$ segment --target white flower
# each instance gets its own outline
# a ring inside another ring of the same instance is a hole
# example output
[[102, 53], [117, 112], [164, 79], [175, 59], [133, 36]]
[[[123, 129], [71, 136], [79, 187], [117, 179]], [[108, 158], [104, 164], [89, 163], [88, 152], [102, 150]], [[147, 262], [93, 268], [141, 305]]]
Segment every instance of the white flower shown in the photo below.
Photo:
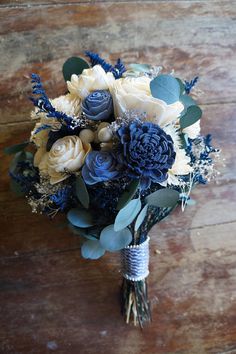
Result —
[[164, 127], [163, 126], [163, 131], [164, 130], [166, 134], [170, 135], [173, 141], [174, 145], [174, 147], [175, 151], [181, 147], [181, 142], [180, 137], [178, 133], [178, 130], [174, 125], [170, 124], [168, 125]]
[[179, 181], [177, 176], [185, 175], [189, 174], [193, 170], [191, 166], [190, 165], [191, 160], [189, 156], [186, 155], [186, 151], [182, 148], [181, 147], [181, 142], [180, 138], [178, 134], [179, 129], [178, 131], [173, 125], [169, 125], [163, 128], [163, 129], [166, 133], [170, 135], [173, 141], [174, 145], [174, 149], [176, 153], [175, 161], [172, 167], [168, 172], [168, 178], [165, 184], [162, 184], [166, 186], [167, 184], [172, 185], [179, 185]]
[[159, 99], [155, 98], [151, 95], [150, 87], [150, 83], [151, 79], [147, 77], [143, 76], [141, 77], [128, 77], [119, 79], [114, 81], [110, 91], [112, 95], [115, 109], [115, 113], [116, 117], [121, 115], [127, 111], [133, 110], [138, 111], [147, 115], [147, 120], [163, 127], [164, 126], [176, 120], [184, 108], [183, 104], [178, 101], [169, 105], [168, 105], [163, 101]]
[[186, 133], [190, 139], [194, 139], [198, 137], [200, 133], [201, 128], [200, 127], [200, 120], [199, 120], [190, 126], [187, 126], [189, 127], [183, 129], [183, 133]]
[[69, 176], [67, 172], [75, 172], [79, 170], [82, 166], [84, 162], [86, 156], [91, 149], [91, 144], [83, 143], [78, 136], [67, 136], [57, 140], [53, 145], [49, 153], [46, 153], [43, 159], [43, 163], [39, 165], [40, 172], [47, 173], [50, 177], [50, 183], [53, 184], [57, 183], [65, 179]]
[[[55, 109], [60, 112], [64, 113], [69, 116], [74, 117], [78, 116], [80, 109], [80, 99], [75, 97], [70, 94], [66, 94], [68, 95], [63, 95], [58, 97], [54, 99], [49, 99], [50, 102]], [[51, 126], [56, 129], [61, 127], [61, 125], [56, 118], [53, 118], [47, 117], [47, 113], [44, 112], [40, 112], [40, 109], [36, 107], [34, 111], [31, 112], [31, 118], [34, 120], [38, 120], [40, 121], [42, 125], [46, 124]]]
[[88, 69], [84, 69], [80, 76], [73, 74], [71, 77], [71, 81], [67, 81], [67, 86], [70, 93], [76, 97], [78, 97], [83, 100], [85, 98], [92, 92], [96, 90], [108, 90], [112, 84], [115, 80], [113, 74], [109, 72], [107, 74], [104, 70], [100, 65], [96, 65], [93, 67]]
[[74, 95], [68, 94], [67, 95], [63, 95], [57, 98], [50, 100], [50, 101], [52, 105], [57, 111], [62, 112], [69, 116], [73, 117], [77, 116], [80, 110], [80, 99], [73, 96]]
[[190, 173], [193, 169], [192, 168], [189, 164], [191, 160], [189, 156], [187, 156], [185, 150], [183, 149], [177, 149], [176, 152], [175, 162], [174, 163], [170, 171], [171, 171], [172, 174], [177, 175], [186, 175]]

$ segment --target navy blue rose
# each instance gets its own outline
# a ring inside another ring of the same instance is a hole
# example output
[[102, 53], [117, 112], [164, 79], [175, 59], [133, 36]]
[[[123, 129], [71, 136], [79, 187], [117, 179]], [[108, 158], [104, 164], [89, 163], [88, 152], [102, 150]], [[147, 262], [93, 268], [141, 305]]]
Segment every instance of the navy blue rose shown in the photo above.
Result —
[[91, 185], [101, 182], [106, 181], [119, 177], [120, 172], [117, 167], [117, 161], [113, 153], [105, 151], [91, 151], [87, 156], [82, 171], [82, 175], [84, 180], [86, 184]]
[[118, 131], [118, 136], [120, 140], [120, 144], [119, 149], [121, 153], [119, 157], [121, 162], [125, 166], [128, 176], [132, 178], [140, 178], [141, 186], [142, 189], [146, 189], [150, 186], [151, 182], [160, 183], [167, 179], [167, 172], [172, 166], [175, 160], [175, 151], [174, 151], [172, 138], [163, 131], [159, 126], [149, 122], [141, 124], [142, 123], [134, 122], [127, 126], [121, 127]]
[[113, 102], [111, 94], [108, 91], [104, 90], [99, 90], [93, 92], [86, 97], [82, 104], [82, 110], [86, 116], [86, 118], [91, 120], [98, 121], [104, 120], [108, 121], [113, 115]]

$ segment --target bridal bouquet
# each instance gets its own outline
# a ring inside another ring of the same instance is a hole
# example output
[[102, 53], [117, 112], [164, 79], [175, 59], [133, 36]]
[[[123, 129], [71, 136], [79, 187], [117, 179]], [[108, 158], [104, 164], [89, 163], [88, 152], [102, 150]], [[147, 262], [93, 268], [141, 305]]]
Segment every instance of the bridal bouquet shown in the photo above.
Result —
[[200, 120], [202, 112], [194, 99], [190, 97], [190, 91], [197, 81], [197, 77], [189, 82], [176, 78], [174, 74], [162, 74], [159, 67], [144, 64], [131, 64], [127, 69], [119, 58], [114, 67], [95, 53], [85, 52], [91, 63], [91, 66], [82, 58], [73, 57], [67, 60], [62, 68], [67, 87], [67, 93], [57, 98], [49, 99], [38, 75], [32, 73], [33, 96], [31, 100], [35, 107], [31, 115], [35, 125], [29, 141], [6, 148], [6, 153], [15, 153], [10, 169], [12, 181], [25, 195], [34, 212], [44, 213], [53, 218], [58, 212], [66, 213], [69, 225], [72, 231], [84, 239], [81, 249], [82, 258], [96, 260], [108, 252], [120, 251], [123, 280], [122, 289], [122, 308], [127, 322], [133, 317], [134, 322], [142, 325], [151, 319], [146, 280], [149, 272], [149, 231], [152, 226], [164, 218], [179, 204], [184, 211], [185, 206], [191, 203], [190, 192], [197, 184], [204, 184], [213, 176], [213, 163], [210, 155], [218, 151], [211, 146], [211, 136], [200, 136]]

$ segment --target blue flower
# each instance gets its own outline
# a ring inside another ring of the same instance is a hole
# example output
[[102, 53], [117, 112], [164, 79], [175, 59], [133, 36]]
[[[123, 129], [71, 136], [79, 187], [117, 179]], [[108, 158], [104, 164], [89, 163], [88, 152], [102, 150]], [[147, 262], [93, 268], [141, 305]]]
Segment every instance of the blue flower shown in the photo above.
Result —
[[71, 187], [69, 186], [65, 186], [65, 187], [59, 190], [54, 194], [49, 197], [51, 201], [53, 201], [60, 210], [60, 211], [64, 211], [72, 200], [71, 195], [72, 197]]
[[119, 177], [120, 173], [117, 165], [117, 161], [113, 153], [105, 151], [91, 151], [87, 156], [82, 171], [82, 175], [86, 184], [91, 185], [95, 184], [99, 182], [106, 181]]
[[159, 126], [152, 123], [144, 123], [134, 122], [127, 126], [121, 127], [118, 131], [118, 136], [120, 140], [120, 144], [119, 149], [121, 153], [119, 156], [121, 162], [126, 168], [128, 176], [132, 178], [140, 178], [141, 188], [144, 189], [148, 188], [152, 182], [157, 183], [161, 183], [167, 179], [167, 173], [174, 163], [175, 157], [172, 138], [164, 132]]
[[111, 94], [107, 91], [103, 90], [99, 90], [93, 92], [86, 97], [82, 104], [82, 109], [84, 113], [88, 119], [96, 121], [103, 120], [108, 120], [112, 117], [113, 113], [113, 103]]

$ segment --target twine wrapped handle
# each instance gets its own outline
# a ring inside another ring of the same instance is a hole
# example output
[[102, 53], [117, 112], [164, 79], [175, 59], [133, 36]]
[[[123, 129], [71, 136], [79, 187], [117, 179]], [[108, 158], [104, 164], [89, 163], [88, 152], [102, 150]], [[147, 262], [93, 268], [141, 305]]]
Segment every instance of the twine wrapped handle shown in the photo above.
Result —
[[146, 237], [148, 238], [142, 243], [138, 245], [134, 245], [128, 246], [121, 250], [121, 255], [122, 269], [123, 277], [131, 281], [140, 281], [144, 279], [148, 276], [149, 272], [149, 243], [150, 237]]

